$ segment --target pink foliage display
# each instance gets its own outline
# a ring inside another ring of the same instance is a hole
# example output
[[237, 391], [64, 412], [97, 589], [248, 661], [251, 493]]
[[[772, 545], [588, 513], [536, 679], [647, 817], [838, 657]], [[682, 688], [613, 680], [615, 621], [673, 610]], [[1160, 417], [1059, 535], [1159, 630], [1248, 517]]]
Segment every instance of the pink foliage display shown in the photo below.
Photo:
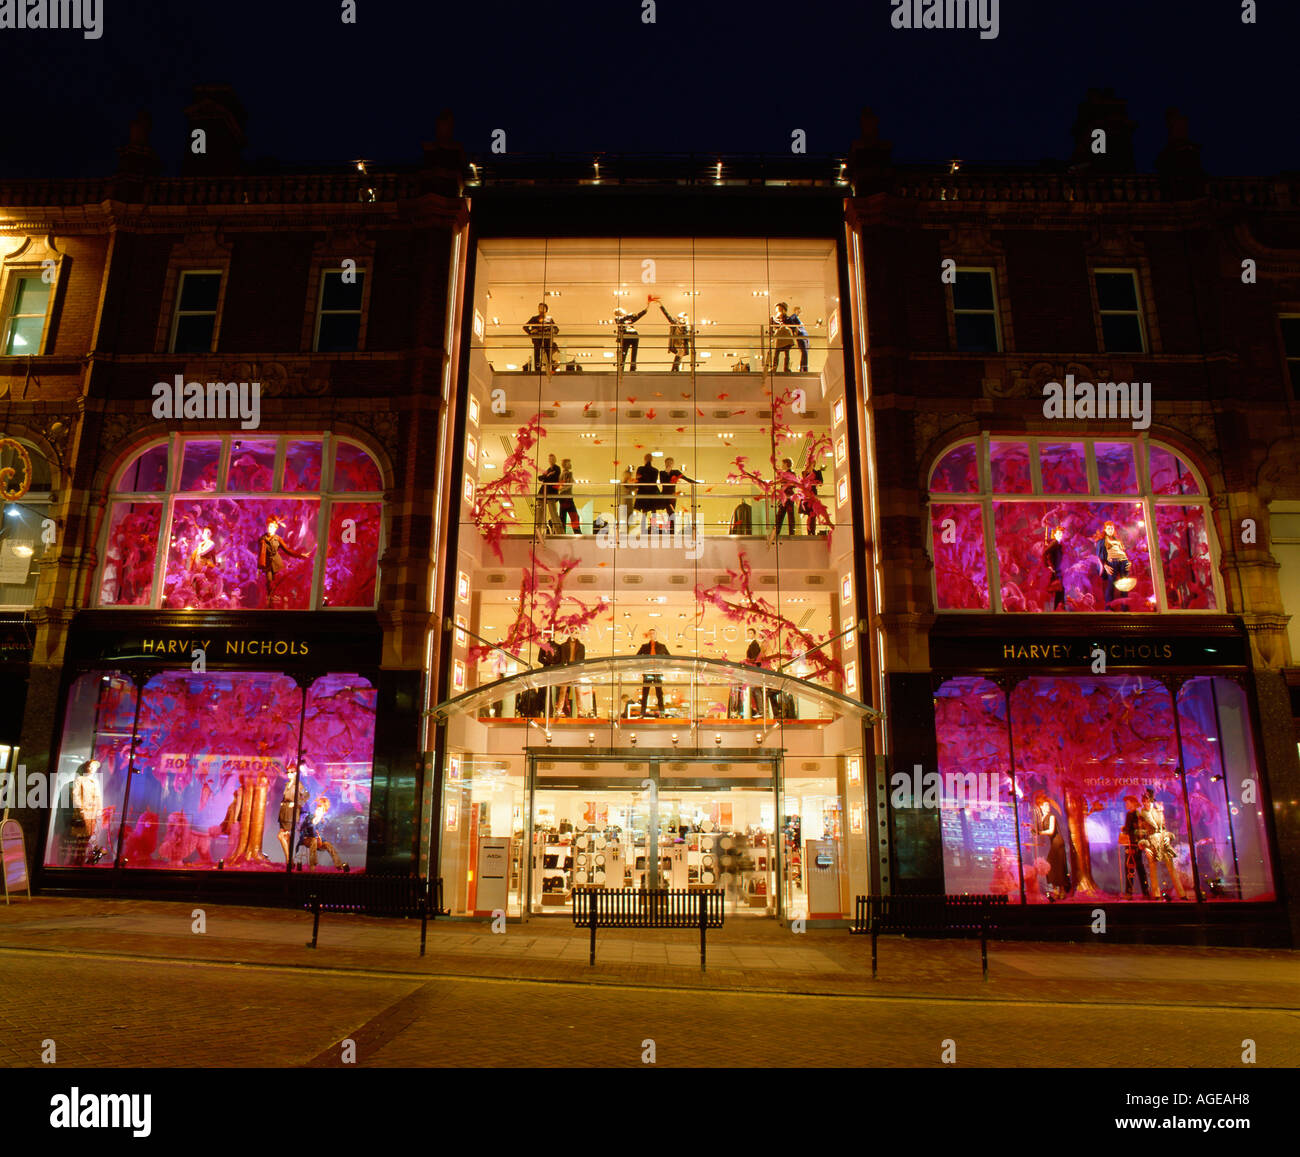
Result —
[[737, 570], [728, 570], [726, 583], [695, 587], [696, 600], [701, 604], [714, 606], [730, 621], [755, 630], [761, 642], [767, 642], [772, 649], [768, 664], [773, 670], [800, 656], [810, 667], [805, 679], [826, 681], [833, 676], [843, 678], [843, 666], [825, 648], [830, 636], [818, 637], [800, 628], [763, 597], [753, 592], [752, 568], [744, 551], [740, 551]]
[[[551, 648], [553, 639], [574, 636], [608, 609], [601, 603], [587, 604], [564, 590], [568, 577], [579, 564], [576, 558], [565, 559], [553, 567], [543, 563], [535, 547], [531, 553], [531, 566], [522, 573], [517, 614], [499, 648], [520, 658], [530, 647]], [[469, 649], [468, 662], [475, 663], [493, 653], [496, 648], [480, 644]], [[553, 579], [551, 584], [542, 584], [544, 576]]]
[[106, 544], [106, 558], [100, 589], [100, 604], [108, 606], [146, 606], [152, 601], [154, 571], [163, 509], [159, 503], [118, 502], [113, 505]]
[[382, 475], [373, 458], [361, 447], [345, 442], [337, 442], [336, 446], [333, 490], [341, 492], [377, 492], [383, 489]]
[[[314, 499], [260, 499], [225, 497], [199, 500], [178, 499], [174, 504], [171, 542], [164, 581], [163, 606], [172, 609], [256, 609], [268, 607], [265, 577], [258, 567], [259, 541], [270, 518], [278, 517], [285, 521], [279, 536], [305, 559], [285, 558], [285, 570], [276, 580], [274, 601], [276, 609], [306, 609], [309, 605], [317, 548], [317, 521], [320, 502]], [[208, 566], [193, 556], [205, 526], [210, 528], [216, 547], [211, 553], [216, 565]]]
[[994, 493], [1032, 493], [1033, 485], [1028, 444], [1020, 442], [994, 441], [991, 445], [991, 485]]
[[1040, 444], [1040, 467], [1043, 492], [1049, 494], [1086, 494], [1090, 492], [1083, 443]]
[[1217, 604], [1213, 581], [1213, 565], [1204, 508], [1199, 506], [1181, 506], [1161, 505], [1156, 508], [1158, 533], [1167, 603], [1170, 609], [1216, 610]]
[[[278, 813], [289, 769], [297, 763], [300, 721], [302, 729], [302, 782], [311, 803], [322, 797], [329, 801], [327, 837], [354, 869], [364, 866], [370, 794], [377, 692], [359, 675], [333, 674], [319, 678], [307, 690], [304, 712], [303, 692], [290, 676], [265, 672], [215, 672], [163, 671], [151, 678], [143, 689], [136, 735], [135, 776], [132, 780], [123, 853], [131, 867], [210, 868], [229, 856], [238, 828], [230, 813], [236, 791], [257, 781], [265, 785], [265, 805], [261, 845], [240, 869], [284, 870], [285, 860], [278, 838]], [[109, 832], [110, 852], [117, 832]]]
[[1096, 537], [1107, 520], [1114, 521], [1127, 549], [1131, 575], [1138, 583], [1128, 594], [1118, 593], [1109, 608], [1113, 610], [1150, 611], [1155, 609], [1143, 504], [1132, 502], [998, 502], [994, 502], [994, 530], [1004, 610], [1015, 612], [1052, 610], [1054, 598], [1048, 588], [1053, 575], [1043, 560], [1046, 531], [1059, 525], [1063, 530], [1061, 571], [1065, 586], [1066, 610], [1096, 612], [1106, 610], [1104, 579]]
[[931, 477], [930, 490], [937, 493], [974, 493], [980, 491], [977, 449], [975, 443], [965, 443], [947, 452], [935, 467]]
[[1097, 468], [1099, 489], [1102, 494], [1134, 495], [1140, 491], [1135, 456], [1135, 444], [1130, 442], [1107, 443], [1097, 442], [1094, 446]]
[[983, 508], [978, 502], [962, 503], [933, 503], [931, 507], [933, 553], [939, 610], [988, 609], [990, 605], [983, 523]]
[[374, 605], [381, 522], [381, 505], [376, 502], [335, 503], [331, 509], [327, 545], [323, 596], [325, 604], [332, 607], [370, 607]]
[[771, 430], [772, 452], [769, 461], [772, 477], [768, 477], [748, 465], [745, 456], [736, 457], [733, 464], [735, 468], [727, 480], [732, 483], [747, 481], [757, 489], [763, 501], [775, 508], [788, 498], [793, 501], [797, 512], [815, 517], [818, 524], [826, 527], [829, 545], [833, 532], [829, 512], [816, 491], [819, 484], [814, 472], [831, 451], [832, 441], [828, 433], [810, 434], [807, 439], [806, 465], [802, 473], [778, 468], [778, 462], [786, 457], [795, 457], [785, 449], [795, 429], [786, 419], [786, 413], [796, 400], [796, 393], [790, 388], [781, 394], [773, 397]]
[[500, 543], [507, 527], [518, 522], [515, 512], [517, 500], [531, 493], [534, 474], [532, 467], [534, 446], [547, 433], [541, 424], [541, 414], [536, 414], [516, 432], [514, 449], [504, 461], [497, 477], [479, 484], [470, 513], [471, 521], [497, 560], [505, 561]]

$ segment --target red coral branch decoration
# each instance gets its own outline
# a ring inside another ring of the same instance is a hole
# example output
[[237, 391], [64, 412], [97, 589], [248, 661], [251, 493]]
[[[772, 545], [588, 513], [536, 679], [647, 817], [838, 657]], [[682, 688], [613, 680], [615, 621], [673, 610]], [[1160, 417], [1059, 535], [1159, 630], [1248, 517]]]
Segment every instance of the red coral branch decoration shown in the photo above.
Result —
[[[586, 604], [572, 594], [565, 594], [564, 588], [569, 575], [580, 564], [577, 558], [565, 559], [553, 568], [540, 561], [534, 548], [532, 555], [532, 566], [523, 573], [519, 590], [519, 610], [504, 639], [496, 647], [480, 644], [469, 649], [468, 661], [473, 664], [500, 649], [519, 658], [531, 644], [543, 649], [551, 648], [554, 639], [573, 636], [607, 609], [603, 603]], [[542, 586], [541, 577], [545, 575], [553, 576], [554, 582], [547, 588]], [[563, 610], [566, 601], [576, 604], [577, 609]]]
[[728, 570], [728, 582], [708, 587], [696, 585], [695, 592], [698, 603], [715, 606], [728, 620], [755, 629], [764, 643], [771, 642], [774, 649], [765, 661], [773, 670], [800, 655], [812, 667], [806, 678], [815, 680], [843, 676], [842, 664], [823, 649], [830, 640], [829, 636], [821, 638], [801, 629], [791, 620], [784, 616], [752, 588], [752, 570], [745, 553], [741, 550], [738, 562], [739, 570]]
[[735, 471], [726, 478], [730, 482], [748, 481], [758, 490], [762, 499], [777, 506], [786, 501], [794, 502], [799, 512], [816, 517], [818, 523], [826, 527], [829, 546], [833, 530], [829, 511], [816, 492], [818, 481], [814, 472], [818, 463], [829, 455], [832, 445], [829, 433], [808, 434], [807, 466], [802, 474], [777, 468], [778, 455], [777, 448], [794, 433], [793, 426], [785, 420], [786, 409], [796, 401], [796, 392], [789, 388], [772, 400], [772, 451], [769, 461], [773, 476], [770, 480], [748, 465], [743, 455], [734, 460]]
[[508, 525], [517, 524], [514, 500], [532, 493], [534, 473], [530, 467], [530, 451], [547, 432], [541, 425], [541, 414], [536, 414], [516, 432], [514, 451], [503, 462], [500, 476], [479, 486], [471, 512], [472, 522], [499, 562], [504, 560], [501, 541]]

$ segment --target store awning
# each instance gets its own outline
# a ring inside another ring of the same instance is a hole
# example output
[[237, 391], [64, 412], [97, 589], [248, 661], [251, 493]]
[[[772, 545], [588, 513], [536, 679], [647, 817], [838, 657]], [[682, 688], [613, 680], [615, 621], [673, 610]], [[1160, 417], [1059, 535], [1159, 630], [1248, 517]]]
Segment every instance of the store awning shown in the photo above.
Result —
[[448, 699], [429, 710], [436, 723], [443, 723], [460, 714], [477, 715], [481, 707], [518, 692], [583, 683], [594, 686], [620, 685], [639, 689], [645, 675], [662, 676], [665, 686], [689, 684], [702, 688], [754, 687], [789, 694], [828, 712], [832, 720], [843, 717], [866, 720], [873, 725], [883, 716], [869, 705], [817, 683], [789, 674], [719, 659], [672, 656], [611, 656], [533, 669], [489, 683]]

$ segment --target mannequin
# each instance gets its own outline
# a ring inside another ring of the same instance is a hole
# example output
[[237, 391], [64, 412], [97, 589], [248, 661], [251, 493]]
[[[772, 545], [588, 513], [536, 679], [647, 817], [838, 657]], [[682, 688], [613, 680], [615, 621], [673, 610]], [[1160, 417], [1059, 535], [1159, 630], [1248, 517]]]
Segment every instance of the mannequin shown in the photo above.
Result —
[[1058, 526], [1047, 531], [1043, 560], [1052, 576], [1047, 590], [1054, 595], [1052, 610], [1064, 610], [1066, 605], [1062, 565], [1064, 529]]
[[289, 862], [295, 806], [297, 807], [300, 821], [303, 817], [303, 811], [309, 800], [301, 781], [299, 770], [295, 767], [289, 769], [278, 813], [279, 830], [277, 836], [286, 861]]
[[85, 863], [89, 845], [99, 831], [103, 809], [102, 791], [97, 776], [101, 761], [92, 758], [79, 766], [72, 785], [71, 802], [73, 812], [70, 828], [73, 843], [72, 854], [72, 863], [79, 866]]
[[1048, 841], [1047, 861], [1048, 871], [1046, 876], [1047, 896], [1050, 903], [1064, 898], [1068, 890], [1068, 879], [1064, 833], [1060, 815], [1045, 792], [1040, 791], [1033, 797], [1037, 813], [1037, 834]]
[[1154, 788], [1147, 787], [1138, 813], [1148, 832], [1139, 842], [1147, 862], [1148, 881], [1154, 898], [1159, 898], [1160, 890], [1159, 868], [1163, 865], [1171, 883], [1174, 893], [1180, 901], [1187, 898], [1176, 866], [1175, 835], [1166, 827], [1163, 805], [1156, 801]]
[[306, 846], [309, 851], [309, 870], [314, 870], [317, 865], [317, 851], [322, 848], [329, 853], [334, 867], [344, 871], [348, 871], [348, 865], [338, 854], [334, 846], [322, 837], [321, 828], [330, 806], [328, 799], [323, 796], [317, 798], [314, 810], [303, 816], [298, 847]]
[[268, 520], [266, 532], [258, 540], [258, 568], [265, 576], [267, 604], [268, 608], [274, 606], [274, 593], [286, 564], [281, 555], [300, 560], [305, 559], [308, 555], [291, 549], [278, 532], [284, 525], [284, 520], [278, 516], [274, 516]]
[[1113, 521], [1107, 520], [1098, 534], [1098, 556], [1102, 562], [1105, 590], [1105, 609], [1109, 611], [1117, 593], [1126, 593], [1135, 584], [1129, 579], [1130, 563], [1125, 545]]

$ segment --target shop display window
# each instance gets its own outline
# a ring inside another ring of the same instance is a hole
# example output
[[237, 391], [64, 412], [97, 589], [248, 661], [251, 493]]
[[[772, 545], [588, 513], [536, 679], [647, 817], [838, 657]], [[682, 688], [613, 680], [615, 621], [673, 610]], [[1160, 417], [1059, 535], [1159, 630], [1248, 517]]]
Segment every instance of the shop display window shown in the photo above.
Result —
[[[1221, 607], [1208, 503], [1171, 497], [1206, 493], [1183, 459], [1159, 445], [1136, 439], [1130, 442], [1001, 441], [986, 439], [963, 443], [940, 457], [932, 479], [932, 552], [938, 610], [991, 610], [1005, 612], [1155, 613], [1169, 611], [1213, 611]], [[987, 457], [991, 489], [972, 502], [945, 502], [954, 485], [951, 466], [959, 450], [967, 464], [966, 485], [979, 477], [977, 454]], [[1144, 451], [1150, 454], [1152, 488], [1143, 492], [1137, 466]], [[984, 527], [990, 518], [995, 552], [986, 559]], [[1088, 452], [1095, 457], [1095, 481], [1089, 477]], [[1041, 495], [1039, 500], [1002, 495]], [[1038, 477], [1031, 468], [1037, 454]]]
[[170, 444], [165, 442], [151, 446], [133, 457], [119, 476], [115, 489], [121, 492], [142, 493], [156, 493], [167, 489]]
[[130, 677], [122, 672], [109, 670], [81, 673], [70, 686], [64, 720], [64, 727], [51, 796], [51, 818], [45, 852], [45, 865], [107, 868], [113, 866], [132, 749], [131, 742], [136, 709], [136, 686]]
[[[306, 609], [310, 603], [317, 543], [318, 500], [223, 498], [177, 503], [173, 511], [170, 547], [163, 584], [163, 607], [180, 610], [241, 609]], [[272, 522], [277, 525], [276, 535], [281, 541], [278, 570], [270, 570], [264, 539]]]
[[1152, 491], [1159, 495], [1177, 495], [1200, 494], [1204, 492], [1184, 459], [1166, 448], [1153, 444], [1150, 448], [1150, 472]]
[[1140, 493], [1134, 443], [1109, 443], [1099, 442], [1094, 444], [1099, 490], [1101, 494], [1135, 495]]
[[1011, 494], [1032, 493], [1034, 488], [1031, 472], [1029, 447], [1026, 443], [996, 441], [992, 443], [990, 460], [992, 489], [994, 493]]
[[336, 444], [333, 489], [340, 492], [373, 491], [382, 491], [382, 477], [377, 464], [365, 450], [352, 443], [340, 442]]
[[932, 474], [930, 488], [934, 493], [974, 493], [980, 490], [977, 448], [974, 443], [966, 443], [953, 448], [940, 459]]
[[[1003, 611], [1052, 611], [1056, 605], [1058, 592], [1064, 596], [1063, 609], [1098, 611], [1106, 609], [1153, 610], [1155, 601], [1142, 505], [1132, 503], [1040, 502], [993, 502], [995, 534]], [[1108, 521], [1114, 523], [1128, 556], [1130, 577], [1136, 582], [1131, 590], [1108, 592], [1098, 551], [1099, 539], [1095, 537]], [[1061, 529], [1059, 566], [1052, 568], [1046, 561], [1046, 531]]]
[[190, 440], [182, 443], [181, 475], [179, 489], [184, 492], [208, 491], [217, 490], [218, 470], [221, 454], [221, 442], [216, 440]]
[[1157, 523], [1167, 603], [1171, 609], [1216, 610], [1218, 606], [1213, 579], [1214, 574], [1205, 507], [1158, 505], [1157, 509]]
[[148, 606], [152, 604], [155, 566], [163, 509], [161, 503], [120, 501], [112, 504], [108, 525], [107, 548], [101, 576], [99, 601], [102, 606]]
[[1040, 463], [1043, 492], [1049, 494], [1089, 494], [1087, 466], [1083, 442], [1058, 444], [1044, 443], [1040, 445]]
[[933, 536], [933, 552], [940, 609], [989, 609], [989, 595], [982, 505], [973, 503], [933, 503], [931, 509]]
[[[948, 678], [936, 694], [936, 728], [943, 793], [940, 815], [947, 891], [999, 891], [1032, 904], [1195, 900], [1198, 885], [1205, 900], [1265, 900], [1273, 897], [1272, 875], [1245, 691], [1229, 677], [1207, 676], [1187, 681], [1175, 701], [1164, 682], [1145, 676], [1042, 676], [1021, 679], [1007, 695], [988, 679], [969, 677]], [[955, 799], [958, 782], [968, 796], [964, 807]], [[974, 807], [968, 803], [971, 789], [984, 796]], [[1180, 776], [1179, 735], [1185, 774]]]
[[[1016, 812], [1009, 770], [1011, 766], [1005, 697], [1000, 687], [985, 678], [950, 678], [935, 695], [939, 782], [938, 791], [946, 892], [957, 893], [984, 893], [1006, 895], [1012, 903], [1020, 902]], [[907, 805], [914, 808], [925, 801], [926, 783], [922, 780], [918, 800], [915, 783], [906, 795]]]
[[[367, 608], [375, 605], [383, 524], [378, 467], [366, 451], [347, 442], [331, 438], [331, 452], [337, 458], [336, 477], [347, 500], [321, 492], [322, 439], [249, 437], [232, 435], [211, 439], [175, 439], [183, 489], [156, 501], [138, 501], [125, 496], [110, 503], [99, 588], [99, 606], [157, 607], [178, 610], [301, 610], [321, 608]], [[136, 454], [118, 484], [154, 493], [165, 472], [170, 440]], [[154, 583], [159, 542], [167, 542], [159, 590]], [[223, 485], [218, 487], [221, 462], [228, 462]], [[276, 472], [282, 475], [277, 497]]]
[[320, 490], [322, 465], [321, 452], [321, 442], [314, 440], [291, 440], [287, 443], [284, 470], [283, 490], [288, 492], [315, 491]]
[[327, 547], [323, 600], [325, 604], [334, 607], [372, 607], [375, 602], [375, 589], [382, 516], [381, 503], [337, 502], [332, 505]]
[[[112, 866], [120, 852], [123, 867], [182, 870], [285, 870], [290, 856], [309, 866], [365, 870], [376, 693], [363, 677], [337, 674], [318, 677], [304, 692], [290, 675], [268, 672], [204, 672], [165, 670], [154, 674], [141, 688], [137, 718], [134, 682], [117, 671], [80, 675], [70, 694], [60, 749], [58, 781], [46, 857], [47, 866]], [[294, 795], [300, 821], [293, 829]], [[133, 748], [135, 773], [127, 782]]]
[[268, 492], [274, 490], [274, 474], [277, 442], [273, 440], [232, 439], [227, 485], [227, 490], [245, 492]]

